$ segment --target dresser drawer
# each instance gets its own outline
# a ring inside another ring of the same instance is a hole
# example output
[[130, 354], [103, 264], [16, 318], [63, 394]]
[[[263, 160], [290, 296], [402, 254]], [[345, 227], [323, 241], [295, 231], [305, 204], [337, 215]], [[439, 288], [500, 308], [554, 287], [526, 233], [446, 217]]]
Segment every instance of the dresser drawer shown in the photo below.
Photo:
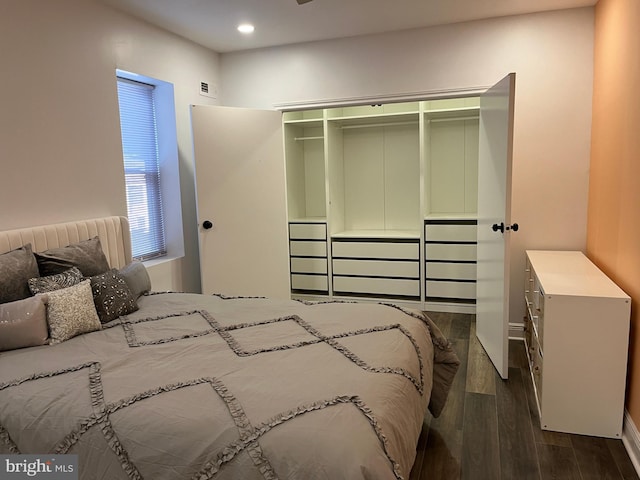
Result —
[[444, 225], [438, 224], [427, 224], [425, 227], [425, 240], [439, 242], [476, 242], [477, 238], [477, 225], [460, 225], [448, 224]]
[[291, 273], [306, 273], [327, 274], [327, 262], [326, 258], [302, 258], [293, 257], [291, 260]]
[[426, 279], [433, 279], [458, 280], [476, 280], [476, 263], [459, 263], [437, 262], [426, 262]]
[[472, 300], [476, 298], [476, 282], [470, 282], [440, 281], [432, 280], [426, 280], [426, 296], [440, 298], [463, 299]]
[[538, 342], [538, 339], [533, 332], [532, 339], [532, 343], [529, 352], [531, 360], [531, 371], [539, 404], [541, 407], [542, 395], [542, 387], [543, 365], [543, 355], [542, 350]]
[[295, 241], [293, 239], [290, 243], [290, 255], [293, 256], [327, 257], [327, 245], [325, 241], [303, 241], [299, 240]]
[[396, 277], [419, 278], [419, 263], [415, 261], [390, 261], [333, 259], [333, 271], [334, 275], [355, 275], [366, 276], [389, 277]]
[[427, 243], [425, 246], [425, 256], [426, 260], [442, 260], [465, 261], [476, 261], [476, 244], [433, 244]]
[[326, 231], [326, 224], [322, 223], [291, 223], [289, 226], [289, 236], [292, 240], [296, 239], [309, 240], [313, 239], [318, 240], [326, 240], [327, 236]]
[[420, 282], [418, 279], [414, 280], [377, 278], [349, 277], [333, 276], [333, 286], [334, 294], [350, 294], [348, 293], [396, 296], [420, 297]]
[[332, 254], [334, 258], [357, 258], [380, 259], [390, 259], [419, 260], [419, 242], [413, 242], [409, 243], [401, 242], [352, 242], [332, 241]]

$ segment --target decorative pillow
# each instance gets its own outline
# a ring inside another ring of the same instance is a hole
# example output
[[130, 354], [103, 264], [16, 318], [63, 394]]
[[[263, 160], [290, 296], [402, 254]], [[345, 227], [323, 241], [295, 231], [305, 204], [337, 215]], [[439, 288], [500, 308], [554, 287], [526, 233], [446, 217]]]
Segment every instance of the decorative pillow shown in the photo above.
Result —
[[24, 299], [31, 296], [28, 285], [28, 279], [39, 276], [37, 263], [32, 250], [31, 244], [27, 244], [19, 248], [0, 255], [0, 303], [6, 303]]
[[96, 310], [102, 323], [106, 323], [119, 317], [138, 310], [138, 306], [136, 300], [123, 277], [118, 272], [115, 268], [102, 274], [91, 277], [91, 287]]
[[56, 344], [67, 340], [77, 335], [101, 329], [101, 324], [95, 308], [89, 278], [74, 286], [49, 292], [43, 295], [48, 297], [48, 312], [47, 316], [50, 332], [50, 344]]
[[20, 348], [47, 344], [48, 332], [46, 317], [46, 297], [40, 296], [38, 297], [30, 297], [25, 299], [3, 304], [0, 304], [0, 351], [10, 350]]
[[124, 278], [133, 296], [136, 300], [143, 294], [149, 292], [151, 289], [151, 281], [147, 270], [143, 263], [139, 261], [133, 261], [133, 262], [119, 270], [119, 274]]
[[97, 236], [91, 239], [83, 241], [64, 247], [54, 249], [50, 249], [44, 252], [35, 253], [40, 276], [46, 276], [61, 273], [73, 267], [77, 267], [85, 277], [88, 277], [106, 272], [110, 267], [102, 249], [99, 237]]
[[61, 273], [43, 277], [37, 277], [28, 280], [29, 289], [33, 295], [40, 293], [44, 293], [72, 286], [81, 282], [84, 277], [78, 268], [72, 266], [72, 268]]

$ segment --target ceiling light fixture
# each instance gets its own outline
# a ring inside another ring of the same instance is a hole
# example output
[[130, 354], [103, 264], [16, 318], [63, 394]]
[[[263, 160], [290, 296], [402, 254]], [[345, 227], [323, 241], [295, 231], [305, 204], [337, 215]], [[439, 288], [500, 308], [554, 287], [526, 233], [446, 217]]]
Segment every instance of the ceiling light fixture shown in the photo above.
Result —
[[254, 32], [255, 29], [253, 25], [249, 24], [240, 24], [237, 28], [238, 31], [244, 34], [249, 34], [253, 32]]

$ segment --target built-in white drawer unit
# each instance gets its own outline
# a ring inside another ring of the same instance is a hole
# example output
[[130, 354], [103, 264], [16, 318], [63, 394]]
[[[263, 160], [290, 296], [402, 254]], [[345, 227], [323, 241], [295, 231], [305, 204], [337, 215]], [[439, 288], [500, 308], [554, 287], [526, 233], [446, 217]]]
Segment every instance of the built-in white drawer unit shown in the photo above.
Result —
[[434, 298], [443, 299], [471, 300], [475, 300], [476, 296], [476, 283], [471, 281], [457, 281], [435, 280], [426, 280], [426, 291], [429, 295], [430, 299]]
[[290, 261], [291, 285], [291, 293], [321, 295], [329, 295], [327, 233], [327, 227], [326, 223], [289, 222]]
[[332, 275], [333, 293], [337, 296], [365, 296], [404, 299], [416, 301], [420, 299], [420, 259], [419, 238], [387, 238], [333, 237], [332, 242]]
[[439, 219], [426, 219], [424, 224], [425, 232], [425, 301], [430, 302], [465, 303], [475, 303], [476, 295], [477, 235], [477, 220], [473, 219], [437, 218]]
[[365, 277], [357, 277], [339, 276], [333, 275], [333, 287], [335, 295], [348, 295], [382, 297], [407, 298], [414, 300], [419, 299], [420, 295], [420, 282], [415, 280], [407, 279], [397, 279]]
[[364, 240], [338, 239], [334, 238], [332, 245], [332, 254], [335, 259], [340, 257], [351, 258], [388, 259], [401, 260], [419, 260], [419, 241], [411, 239], [408, 243], [400, 239], [390, 240], [373, 240], [375, 239]]

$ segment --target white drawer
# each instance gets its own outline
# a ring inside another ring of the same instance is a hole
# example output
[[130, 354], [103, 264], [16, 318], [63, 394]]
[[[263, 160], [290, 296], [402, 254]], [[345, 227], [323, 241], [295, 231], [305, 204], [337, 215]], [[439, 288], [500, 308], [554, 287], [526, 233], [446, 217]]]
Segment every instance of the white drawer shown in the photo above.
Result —
[[294, 224], [289, 224], [289, 231], [290, 239], [305, 239], [309, 240], [313, 239], [322, 240], [326, 240], [326, 224], [322, 223], [318, 223], [300, 224], [296, 223]]
[[344, 242], [334, 241], [332, 244], [333, 257], [359, 258], [382, 259], [394, 259], [415, 260], [419, 260], [419, 243], [415, 242], [410, 243], [392, 242]]
[[362, 275], [369, 276], [398, 277], [419, 278], [419, 263], [415, 261], [391, 261], [369, 260], [357, 260], [333, 259], [333, 273], [336, 275]]
[[471, 241], [475, 242], [477, 239], [477, 225], [435, 225], [427, 224], [425, 227], [425, 239], [429, 241], [451, 241], [458, 242]]
[[427, 243], [425, 246], [425, 260], [447, 260], [470, 261], [476, 261], [476, 244], [431, 244]]
[[302, 256], [323, 257], [327, 257], [327, 245], [325, 241], [290, 241], [290, 256]]
[[325, 275], [315, 275], [293, 274], [291, 277], [291, 288], [295, 290], [309, 290], [328, 291], [328, 277]]
[[437, 281], [426, 280], [426, 297], [435, 297], [457, 299], [476, 299], [476, 283], [474, 282]]
[[431, 279], [469, 280], [476, 280], [476, 263], [458, 263], [436, 262], [426, 262], [426, 278]]
[[420, 297], [420, 284], [419, 280], [389, 279], [375, 278], [341, 277], [333, 276], [333, 289], [335, 294], [346, 293], [358, 293]]
[[327, 274], [327, 262], [326, 258], [291, 258], [291, 273], [312, 273]]

